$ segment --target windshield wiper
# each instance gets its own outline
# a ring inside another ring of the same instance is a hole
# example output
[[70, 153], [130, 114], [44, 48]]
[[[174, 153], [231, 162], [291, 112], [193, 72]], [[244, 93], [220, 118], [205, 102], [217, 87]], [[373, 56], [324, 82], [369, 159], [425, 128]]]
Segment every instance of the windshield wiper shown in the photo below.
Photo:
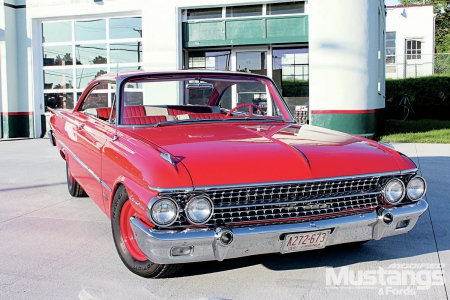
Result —
[[160, 122], [153, 124], [153, 128], [154, 127], [171, 126], [172, 125], [191, 123], [202, 123], [219, 122], [223, 120], [217, 119], [182, 119], [184, 120], [165, 121]]
[[286, 121], [280, 118], [269, 118], [262, 116], [247, 116], [245, 117], [230, 117], [223, 119], [188, 119], [168, 121], [164, 121], [156, 123], [151, 126], [155, 127], [159, 127], [176, 125], [180, 124], [199, 123], [207, 123], [227, 121], [253, 121], [276, 122], [281, 122], [286, 123]]
[[268, 118], [264, 116], [260, 116], [256, 117], [257, 116], [248, 116], [244, 117], [229, 117], [222, 120], [225, 121], [229, 120], [234, 121], [244, 120], [255, 121], [262, 121], [279, 122], [286, 122], [286, 121], [280, 118]]

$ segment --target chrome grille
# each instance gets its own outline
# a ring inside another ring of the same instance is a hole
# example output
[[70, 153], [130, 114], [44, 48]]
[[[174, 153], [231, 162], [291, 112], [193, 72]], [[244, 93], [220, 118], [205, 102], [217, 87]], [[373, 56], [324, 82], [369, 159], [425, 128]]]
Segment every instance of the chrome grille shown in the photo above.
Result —
[[256, 206], [246, 206], [227, 208], [216, 208], [213, 218], [216, 224], [226, 224], [263, 221], [294, 218], [300, 220], [305, 218], [309, 219], [312, 217], [325, 217], [344, 212], [354, 212], [371, 210], [375, 209], [378, 204], [378, 192], [370, 195], [353, 196], [334, 199], [330, 198], [326, 199], [310, 201], [294, 202], [287, 204], [272, 204]]
[[[274, 223], [281, 221], [286, 222], [301, 222], [305, 220], [329, 218], [344, 214], [354, 214], [374, 210], [380, 205], [382, 184], [395, 176], [368, 176], [355, 178], [292, 183], [217, 188], [197, 189], [196, 193], [209, 195], [214, 204], [214, 214], [206, 226], [227, 225], [242, 225], [246, 223], [259, 223], [263, 222]], [[183, 208], [189, 194], [179, 193], [169, 193], [168, 195], [176, 200]], [[190, 226], [181, 211], [179, 219], [173, 226], [177, 227]], [[411, 175], [398, 175], [396, 177], [406, 182]]]
[[365, 178], [345, 180], [324, 181], [266, 186], [250, 187], [223, 189], [205, 191], [214, 203], [216, 207], [223, 207], [245, 205], [274, 203], [304, 200], [311, 200], [319, 198], [324, 198], [337, 197], [355, 194], [361, 194], [379, 191], [379, 184], [380, 177], [373, 177], [369, 178]]

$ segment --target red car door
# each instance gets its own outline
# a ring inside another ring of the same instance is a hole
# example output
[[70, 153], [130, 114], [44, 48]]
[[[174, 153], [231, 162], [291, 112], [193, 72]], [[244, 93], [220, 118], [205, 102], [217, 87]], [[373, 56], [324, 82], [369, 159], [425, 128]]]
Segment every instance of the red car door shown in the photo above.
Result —
[[77, 129], [75, 133], [77, 135], [79, 150], [78, 155], [79, 159], [83, 162], [85, 171], [85, 176], [79, 177], [77, 179], [80, 184], [90, 197], [104, 210], [103, 200], [101, 172], [102, 154], [102, 149], [108, 138], [110, 138], [110, 130], [111, 125], [104, 121], [91, 116], [85, 115], [82, 113], [76, 113], [79, 114], [79, 119], [83, 121]]

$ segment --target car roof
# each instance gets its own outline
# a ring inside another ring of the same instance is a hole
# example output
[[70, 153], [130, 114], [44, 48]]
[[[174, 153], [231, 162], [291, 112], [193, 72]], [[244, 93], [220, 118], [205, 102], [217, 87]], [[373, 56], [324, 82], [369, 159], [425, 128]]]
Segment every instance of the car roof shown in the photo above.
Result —
[[267, 78], [267, 76], [256, 74], [240, 72], [232, 71], [203, 70], [191, 69], [187, 70], [182, 70], [160, 71], [135, 71], [114, 73], [110, 73], [104, 74], [94, 79], [95, 81], [104, 80], [114, 80], [125, 79], [130, 77], [152, 75], [163, 75], [170, 74], [174, 75], [201, 74], [216, 74], [246, 76], [259, 77], [263, 77]]

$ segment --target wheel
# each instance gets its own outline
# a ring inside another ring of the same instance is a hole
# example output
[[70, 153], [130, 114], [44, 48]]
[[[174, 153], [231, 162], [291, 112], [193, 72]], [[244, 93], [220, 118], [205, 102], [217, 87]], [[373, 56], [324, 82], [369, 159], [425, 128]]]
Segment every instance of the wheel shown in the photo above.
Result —
[[122, 261], [130, 271], [140, 276], [148, 278], [159, 278], [167, 276], [177, 271], [181, 268], [182, 264], [157, 264], [150, 261], [140, 249], [134, 237], [130, 223], [130, 219], [135, 213], [128, 197], [126, 189], [124, 186], [120, 186], [117, 190], [114, 198], [112, 215], [111, 220], [111, 225], [115, 246]]
[[88, 196], [81, 186], [79, 184], [72, 175], [70, 171], [70, 169], [67, 162], [66, 163], [66, 171], [67, 183], [69, 194], [73, 197], [86, 197]]
[[252, 116], [252, 111], [251, 109], [252, 107], [255, 108], [260, 111], [262, 115], [264, 115], [264, 111], [258, 106], [254, 104], [248, 103], [244, 103], [239, 105], [238, 105], [229, 111], [226, 116], [227, 117], [231, 116], [232, 113], [238, 109], [244, 107], [249, 107], [249, 116]]

